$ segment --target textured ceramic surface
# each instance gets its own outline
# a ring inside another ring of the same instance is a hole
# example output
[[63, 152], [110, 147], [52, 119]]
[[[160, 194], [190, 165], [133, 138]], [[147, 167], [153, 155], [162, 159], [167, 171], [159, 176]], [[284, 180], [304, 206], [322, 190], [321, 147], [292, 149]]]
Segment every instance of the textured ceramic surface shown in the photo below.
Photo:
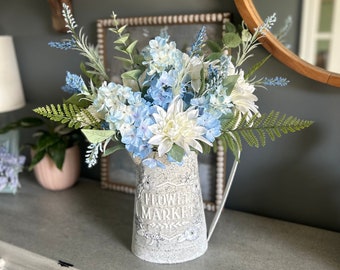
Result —
[[34, 173], [38, 182], [46, 189], [55, 191], [59, 190], [63, 190], [71, 187], [75, 184], [79, 177], [80, 171], [80, 154], [78, 144], [66, 150], [64, 163], [61, 171], [58, 169], [50, 157], [46, 155], [39, 163], [34, 166]]
[[132, 251], [135, 255], [144, 260], [157, 263], [178, 263], [192, 260], [204, 254], [207, 248], [207, 238], [206, 225], [201, 190], [199, 182], [197, 154], [191, 153], [184, 161], [182, 165], [167, 162], [165, 159], [160, 160], [166, 165], [166, 168], [151, 168], [145, 167], [141, 164], [138, 165], [138, 181], [136, 190], [132, 245]]

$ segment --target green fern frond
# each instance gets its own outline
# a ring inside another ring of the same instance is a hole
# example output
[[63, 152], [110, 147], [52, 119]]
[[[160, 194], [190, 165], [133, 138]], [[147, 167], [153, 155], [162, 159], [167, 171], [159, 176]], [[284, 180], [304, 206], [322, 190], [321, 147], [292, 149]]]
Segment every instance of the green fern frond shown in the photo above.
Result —
[[281, 114], [278, 112], [273, 111], [268, 114], [264, 114], [259, 117], [256, 115], [249, 119], [246, 114], [242, 116], [238, 115], [225, 123], [223, 127], [223, 133], [220, 137], [220, 140], [225, 149], [228, 148], [235, 154], [238, 150], [242, 151], [242, 141], [245, 141], [250, 147], [256, 147], [265, 146], [268, 138], [273, 141], [285, 134], [296, 132], [308, 127], [312, 125], [314, 121], [302, 120], [296, 117], [290, 116], [287, 117], [286, 114]]
[[55, 105], [51, 104], [44, 107], [40, 107], [33, 109], [34, 112], [53, 121], [62, 123], [63, 124], [67, 124], [69, 128], [73, 128], [77, 129], [82, 128], [99, 127], [99, 121], [89, 112], [85, 109], [77, 106], [73, 104], [59, 104]]

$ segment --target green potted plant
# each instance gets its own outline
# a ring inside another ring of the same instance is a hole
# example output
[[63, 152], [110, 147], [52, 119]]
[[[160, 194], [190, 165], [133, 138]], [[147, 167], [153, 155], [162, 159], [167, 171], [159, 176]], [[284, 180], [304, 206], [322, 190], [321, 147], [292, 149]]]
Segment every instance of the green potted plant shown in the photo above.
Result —
[[18, 128], [29, 128], [41, 126], [45, 128], [36, 130], [33, 134], [34, 142], [27, 144], [31, 151], [31, 162], [28, 168], [29, 172], [33, 170], [37, 180], [44, 188], [51, 190], [62, 190], [70, 187], [74, 185], [78, 178], [80, 173], [80, 152], [78, 142], [79, 144], [80, 136], [79, 131], [69, 128], [61, 123], [57, 125], [50, 121], [43, 120], [37, 117], [26, 117], [7, 125], [0, 130], [4, 132]]
[[46, 129], [37, 130], [32, 136], [36, 138], [35, 143], [30, 145], [31, 149], [31, 155], [32, 159], [28, 170], [33, 170], [38, 182], [45, 188], [51, 190], [62, 190], [70, 187], [74, 185], [79, 177], [80, 171], [80, 152], [78, 143], [79, 141], [79, 132], [62, 124], [58, 125], [54, 125], [50, 122], [45, 122]]

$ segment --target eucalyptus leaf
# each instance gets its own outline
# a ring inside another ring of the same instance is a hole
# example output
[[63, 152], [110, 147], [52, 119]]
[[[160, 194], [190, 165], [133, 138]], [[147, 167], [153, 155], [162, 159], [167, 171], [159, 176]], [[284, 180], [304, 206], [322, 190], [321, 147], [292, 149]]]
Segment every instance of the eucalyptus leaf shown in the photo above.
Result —
[[132, 54], [133, 50], [134, 50], [136, 45], [138, 41], [139, 40], [136, 40], [130, 44], [126, 49], [126, 52], [130, 54]]
[[114, 49], [126, 55], [128, 55], [128, 54], [124, 47], [122, 46], [115, 46]]
[[111, 137], [115, 134], [115, 131], [113, 130], [102, 130], [86, 129], [82, 129], [82, 132], [86, 137], [89, 141], [91, 143], [98, 143], [102, 142]]
[[224, 54], [221, 52], [213, 52], [215, 53], [211, 53], [208, 58], [208, 59], [212, 61], [217, 59], [221, 59], [219, 58]]
[[118, 39], [113, 42], [116, 44], [126, 44], [126, 43], [129, 38], [129, 34], [125, 34], [123, 35]]
[[216, 53], [217, 52], [221, 52], [222, 50], [222, 48], [219, 43], [216, 42], [211, 40], [207, 40], [206, 43], [206, 44], [211, 51]]
[[183, 158], [185, 154], [185, 152], [183, 148], [175, 144], [174, 144], [172, 148], [171, 149], [168, 154], [176, 161], [178, 162], [182, 162]]
[[128, 25], [124, 25], [118, 29], [117, 32], [117, 33], [122, 34], [126, 28], [127, 26]]
[[76, 105], [81, 108], [87, 108], [91, 103], [84, 95], [74, 94], [63, 103], [67, 104], [71, 104]]
[[250, 39], [251, 41], [252, 35], [249, 31], [250, 30], [244, 29], [242, 32], [242, 41], [244, 42], [248, 42]]
[[242, 41], [240, 37], [237, 33], [224, 33], [223, 36], [222, 41], [223, 39], [223, 44], [228, 48], [234, 48], [238, 47], [241, 43]]
[[133, 63], [130, 59], [116, 56], [115, 58], [120, 61], [126, 64], [132, 65]]
[[230, 95], [232, 90], [233, 90], [236, 83], [239, 77], [239, 75], [230, 75], [223, 80], [223, 85], [226, 89], [226, 94], [229, 96]]
[[[96, 72], [96, 71], [87, 70], [86, 66], [82, 61], [80, 64], [80, 69], [84, 75], [90, 79], [91, 80], [91, 84], [93, 83], [94, 85], [99, 86], [101, 84], [101, 80]], [[108, 78], [108, 76], [101, 73], [99, 74], [104, 77], [102, 78], [105, 80], [109, 79]], [[91, 66], [93, 66], [92, 64]]]
[[132, 56], [133, 58], [133, 62], [138, 65], [141, 65], [144, 60], [144, 57], [142, 55], [138, 55], [136, 54]]
[[132, 70], [122, 73], [121, 76], [123, 79], [129, 79], [138, 80], [138, 79], [142, 72], [140, 71], [142, 70], [138, 70], [139, 69], [135, 70]]
[[228, 33], [236, 33], [237, 31], [236, 26], [234, 24], [230, 22], [226, 22], [225, 25], [225, 32]]
[[125, 149], [125, 146], [122, 144], [118, 144], [120, 145], [117, 145], [113, 147], [111, 147], [105, 150], [104, 154], [103, 152], [103, 157], [109, 156], [110, 155], [119, 150], [121, 150]]

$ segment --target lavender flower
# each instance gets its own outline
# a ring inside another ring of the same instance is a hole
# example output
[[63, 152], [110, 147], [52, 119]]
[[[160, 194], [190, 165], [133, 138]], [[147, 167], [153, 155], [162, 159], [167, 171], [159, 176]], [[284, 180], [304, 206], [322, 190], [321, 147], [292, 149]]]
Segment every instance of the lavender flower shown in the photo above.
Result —
[[50, 47], [59, 49], [64, 50], [74, 49], [76, 46], [75, 40], [73, 39], [69, 40], [65, 40], [60, 42], [49, 42], [48, 44]]
[[70, 72], [67, 72], [66, 81], [66, 85], [64, 85], [61, 89], [65, 92], [72, 94], [82, 93], [83, 92], [83, 88], [86, 87], [82, 77], [75, 74], [71, 74]]
[[287, 86], [287, 85], [289, 82], [290, 81], [285, 78], [276, 76], [277, 77], [271, 78], [267, 78], [266, 76], [263, 80], [263, 85], [270, 86]]
[[198, 33], [196, 38], [193, 44], [192, 45], [191, 49], [189, 53], [190, 56], [198, 55], [203, 45], [206, 38], [206, 28], [207, 27], [203, 26]]

